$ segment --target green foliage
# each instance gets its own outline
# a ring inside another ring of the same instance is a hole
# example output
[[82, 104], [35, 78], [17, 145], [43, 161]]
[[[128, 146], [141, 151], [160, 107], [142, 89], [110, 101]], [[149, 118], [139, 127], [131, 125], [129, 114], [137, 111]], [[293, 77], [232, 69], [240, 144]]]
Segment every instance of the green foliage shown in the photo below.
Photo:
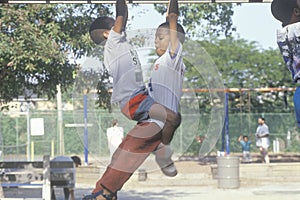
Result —
[[5, 126], [4, 126], [2, 131], [5, 133], [2, 135], [2, 144], [6, 144], [6, 146], [14, 145], [16, 141], [16, 137], [15, 134], [16, 130], [15, 129], [15, 125], [14, 120], [12, 120], [8, 118], [4, 120], [3, 123], [5, 123]]
[[300, 152], [300, 144], [299, 135], [296, 136], [298, 137], [293, 138], [291, 141], [291, 142], [290, 146], [286, 149], [286, 152]]
[[[18, 152], [19, 153], [26, 153], [26, 145], [25, 145], [27, 140], [26, 135], [26, 130], [27, 132], [26, 126], [19, 126], [24, 124], [26, 125], [26, 118], [16, 117], [13, 118], [8, 116], [2, 115], [4, 116], [0, 116], [1, 121], [0, 124], [0, 130], [1, 136], [0, 141], [1, 147], [1, 151], [4, 152], [4, 151], [10, 154]], [[16, 145], [18, 142], [19, 146], [17, 147]], [[19, 148], [22, 147], [24, 148]]]
[[[195, 60], [197, 59], [206, 51], [217, 67], [224, 82], [225, 87], [230, 88], [249, 88], [276, 87], [280, 88], [289, 87], [293, 87], [289, 72], [286, 68], [281, 57], [279, 50], [270, 49], [266, 50], [260, 48], [256, 42], [249, 42], [243, 39], [235, 39], [231, 37], [227, 37], [226, 39], [215, 39], [199, 41], [190, 40], [185, 44], [184, 48], [186, 55], [195, 55]], [[237, 92], [229, 94], [229, 101], [231, 112], [289, 112], [293, 109], [292, 98], [293, 92], [260, 92], [253, 91], [249, 92]], [[194, 88], [207, 88], [207, 84], [201, 76], [201, 71], [198, 73], [196, 68], [190, 68], [187, 64], [187, 71], [186, 76], [192, 83]], [[201, 109], [206, 110], [210, 100], [206, 93], [198, 93], [202, 102], [200, 106]]]
[[108, 71], [104, 68], [104, 69], [100, 75], [100, 77], [99, 81], [97, 85], [97, 92], [98, 98], [96, 102], [96, 104], [100, 107], [98, 108], [106, 109], [110, 112], [112, 112], [111, 99], [111, 83], [109, 79], [110, 75], [109, 77]]
[[[229, 3], [225, 3], [219, 4], [212, 3], [210, 4], [180, 4], [179, 8], [180, 14], [180, 21], [184, 27], [186, 27], [186, 31], [193, 36], [197, 36], [204, 37], [208, 38], [212, 36], [229, 36], [235, 29], [232, 22], [233, 9], [237, 4]], [[166, 13], [167, 6], [162, 4], [155, 4], [155, 8], [158, 12], [162, 14]]]
[[111, 14], [110, 9], [111, 5], [93, 4], [85, 5], [73, 4], [54, 5], [32, 4], [27, 5], [23, 4], [9, 5], [0, 6], [0, 35], [1, 39], [0, 44], [0, 98], [2, 103], [7, 102], [22, 95], [29, 99], [34, 93], [41, 97], [46, 96], [52, 99], [56, 94], [56, 86], [60, 84], [63, 92], [67, 90], [74, 81], [74, 72], [78, 67], [74, 59], [81, 58], [92, 46], [88, 32], [88, 24], [99, 14]]

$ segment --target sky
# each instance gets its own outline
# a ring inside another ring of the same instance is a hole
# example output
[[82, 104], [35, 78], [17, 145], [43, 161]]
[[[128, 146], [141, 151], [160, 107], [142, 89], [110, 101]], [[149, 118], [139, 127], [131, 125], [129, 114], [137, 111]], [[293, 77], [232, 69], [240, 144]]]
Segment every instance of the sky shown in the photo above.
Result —
[[276, 30], [281, 28], [281, 23], [272, 16], [270, 8], [270, 3], [249, 3], [247, 4], [245, 3], [235, 9], [235, 13], [233, 17], [233, 22], [237, 29], [237, 31], [240, 35], [240, 37], [246, 39], [250, 41], [257, 41], [263, 48], [267, 48], [271, 47], [273, 48], [277, 48], [276, 39]]
[[[260, 46], [265, 49], [272, 48], [277, 48], [276, 41], [276, 30], [281, 27], [281, 23], [275, 19], [273, 17], [270, 10], [270, 3], [243, 3], [242, 5], [235, 8], [233, 18], [233, 25], [237, 28], [237, 33], [236, 37], [240, 37], [249, 41], [257, 41]], [[132, 29], [150, 28], [154, 28], [158, 26], [165, 18], [154, 10], [153, 5], [149, 4], [142, 4], [141, 7], [130, 9], [129, 14], [133, 14], [135, 17], [135, 19], [131, 26]], [[146, 11], [143, 13], [139, 12], [141, 11]]]

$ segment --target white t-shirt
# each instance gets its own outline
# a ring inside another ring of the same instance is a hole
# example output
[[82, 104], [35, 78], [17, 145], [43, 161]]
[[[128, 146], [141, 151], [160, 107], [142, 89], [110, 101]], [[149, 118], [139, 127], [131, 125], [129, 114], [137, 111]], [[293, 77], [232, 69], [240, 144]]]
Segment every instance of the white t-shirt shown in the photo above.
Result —
[[170, 46], [167, 50], [162, 56], [157, 59], [152, 69], [151, 78], [149, 86], [149, 93], [152, 98], [158, 103], [164, 106], [177, 113], [179, 108], [180, 99], [182, 95], [183, 77], [184, 79], [185, 66], [183, 62], [182, 53], [182, 46], [180, 42], [174, 56], [171, 57], [170, 52]]
[[[256, 145], [259, 147], [262, 147], [266, 149], [270, 146], [269, 136], [265, 136], [268, 135], [269, 135], [269, 127], [265, 124], [261, 125], [260, 125], [257, 127], [256, 134], [260, 137], [258, 138], [257, 139]], [[263, 137], [264, 136], [266, 137]]]
[[137, 53], [133, 48], [128, 42], [124, 33], [120, 34], [115, 32], [116, 31], [111, 30], [105, 45], [104, 50], [104, 64], [107, 69], [109, 73], [113, 78], [113, 91], [111, 99], [111, 103], [120, 103], [121, 108], [128, 102], [132, 94], [139, 90], [144, 84], [142, 76], [135, 77], [137, 70], [141, 70], [141, 65]]
[[107, 129], [107, 136], [108, 144], [111, 156], [121, 143], [124, 137], [124, 131], [122, 127], [115, 126]]

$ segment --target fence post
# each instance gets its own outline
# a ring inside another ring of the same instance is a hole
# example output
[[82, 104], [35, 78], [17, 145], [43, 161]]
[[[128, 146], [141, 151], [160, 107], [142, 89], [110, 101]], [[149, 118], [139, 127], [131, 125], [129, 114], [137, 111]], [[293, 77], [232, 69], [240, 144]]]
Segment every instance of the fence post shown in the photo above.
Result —
[[43, 183], [42, 194], [42, 198], [45, 200], [51, 200], [51, 191], [50, 174], [50, 157], [49, 155], [45, 155], [43, 158], [43, 169], [44, 167], [43, 174]]

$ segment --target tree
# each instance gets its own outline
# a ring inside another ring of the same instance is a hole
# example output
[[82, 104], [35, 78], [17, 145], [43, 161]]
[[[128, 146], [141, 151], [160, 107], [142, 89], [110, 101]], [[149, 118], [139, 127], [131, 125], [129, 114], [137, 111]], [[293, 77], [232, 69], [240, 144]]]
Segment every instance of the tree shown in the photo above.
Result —
[[93, 48], [88, 33], [88, 26], [98, 13], [103, 14], [111, 14], [110, 5], [96, 4], [85, 5], [73, 4], [53, 5], [31, 4], [27, 5], [23, 4], [19, 4], [11, 5], [9, 4], [0, 6], [0, 35], [1, 39], [0, 44], [0, 103], [8, 102], [21, 95], [29, 98], [34, 94], [40, 97], [45, 96], [50, 99], [56, 95], [56, 87], [59, 83], [63, 91], [66, 91], [68, 87], [73, 84], [74, 78], [74, 73], [78, 67], [76, 60], [85, 54], [88, 49]]
[[[232, 18], [233, 14], [233, 8], [241, 4], [225, 3], [214, 3], [210, 4], [181, 4], [179, 8], [180, 14], [180, 19], [182, 24], [192, 36], [195, 36], [208, 38], [212, 36], [229, 36], [235, 29], [233, 26]], [[155, 4], [155, 8], [158, 12], [162, 14], [166, 13], [167, 7], [163, 4]]]
[[[250, 42], [243, 39], [235, 39], [231, 37], [227, 37], [226, 39], [215, 39], [199, 41], [188, 41], [184, 47], [187, 55], [191, 54], [195, 55], [195, 59], [202, 55], [202, 52], [204, 48], [212, 59], [220, 72], [225, 86], [229, 88], [249, 88], [272, 87], [293, 87], [289, 72], [286, 68], [281, 56], [279, 50], [270, 49], [266, 50], [259, 48], [259, 45], [255, 42]], [[292, 105], [291, 100], [292, 93], [277, 92], [261, 93], [251, 92], [249, 101], [249, 93], [245, 92], [229, 94], [230, 106], [232, 112], [265, 112], [269, 111], [276, 112], [286, 112], [290, 110], [286, 108], [286, 99], [291, 108]], [[206, 84], [196, 72], [192, 70], [188, 70], [185, 76], [193, 82], [195, 88], [205, 88]], [[205, 98], [205, 94], [199, 94], [203, 102], [202, 106], [206, 107], [207, 99]], [[200, 45], [203, 49], [197, 48], [194, 47]], [[248, 103], [252, 104], [249, 111]], [[199, 72], [201, 76], [201, 71]]]

